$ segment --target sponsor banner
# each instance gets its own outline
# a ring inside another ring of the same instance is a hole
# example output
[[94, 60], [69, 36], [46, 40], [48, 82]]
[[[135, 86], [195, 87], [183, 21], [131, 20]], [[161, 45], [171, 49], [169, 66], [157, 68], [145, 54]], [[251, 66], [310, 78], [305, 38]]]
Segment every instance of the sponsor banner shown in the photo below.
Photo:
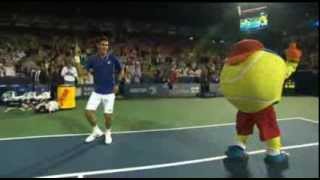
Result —
[[167, 85], [165, 84], [134, 84], [130, 85], [125, 85], [124, 88], [124, 96], [131, 97], [147, 97], [152, 96], [156, 97], [163, 96], [168, 96], [169, 94], [169, 89]]
[[188, 96], [195, 96], [200, 93], [200, 84], [192, 83], [188, 84], [184, 84], [180, 83], [182, 84], [174, 84], [171, 90], [170, 91], [170, 96], [179, 96], [183, 97]]
[[81, 97], [89, 97], [94, 90], [94, 86], [92, 85], [83, 85], [79, 87], [77, 87], [77, 89], [81, 89], [82, 93], [81, 92]]
[[173, 96], [177, 97], [182, 96], [180, 97], [191, 96], [196, 96], [200, 91], [200, 84], [186, 84], [180, 83], [182, 84], [174, 84], [170, 90], [170, 87], [166, 84], [145, 84], [129, 85], [125, 85], [124, 90], [124, 96], [131, 97], [166, 97]]
[[[200, 84], [179, 83], [174, 85], [170, 88], [167, 84], [139, 84], [125, 85], [123, 88], [123, 96], [128, 97], [189, 97], [196, 96], [200, 93], [201, 87], [200, 89]], [[3, 92], [11, 90], [17, 92], [17, 94], [22, 94], [29, 91], [33, 90], [32, 84], [25, 85], [21, 84], [11, 84], [9, 85], [0, 85], [0, 97]], [[89, 97], [94, 89], [94, 85], [81, 85], [76, 88], [76, 97], [79, 98], [85, 97]], [[50, 91], [48, 85], [35, 85], [34, 89], [38, 94], [43, 92]], [[210, 91], [218, 95], [222, 95], [218, 89], [218, 84], [210, 84]]]
[[17, 95], [20, 95], [25, 93], [26, 92], [32, 91], [32, 85], [15, 84], [14, 84], [11, 84], [7, 85], [0, 85], [0, 97], [2, 94], [3, 93], [7, 91], [15, 91]]
[[9, 77], [1, 77], [0, 80], [0, 85], [4, 85], [19, 84], [19, 85], [32, 84], [32, 82], [30, 78], [26, 77], [27, 78], [17, 77], [11, 77], [7, 76]]
[[38, 93], [41, 93], [50, 91], [49, 86], [47, 85], [37, 85], [34, 87], [34, 91]]

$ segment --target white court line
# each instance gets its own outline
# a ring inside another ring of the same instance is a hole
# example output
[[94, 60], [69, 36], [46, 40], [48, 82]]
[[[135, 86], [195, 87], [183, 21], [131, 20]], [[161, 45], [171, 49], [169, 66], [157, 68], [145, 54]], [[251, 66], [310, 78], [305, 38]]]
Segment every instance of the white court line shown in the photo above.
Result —
[[300, 116], [300, 120], [313, 123], [318, 124], [318, 121], [312, 120], [307, 118], [301, 117]]
[[[192, 129], [205, 128], [216, 127], [231, 126], [236, 124], [234, 123], [223, 123], [219, 124], [204, 125], [198, 126], [182, 127], [176, 128], [158, 129], [145, 130], [131, 131], [120, 131], [112, 132], [112, 134], [123, 134], [138, 133], [155, 132], [168, 131], [185, 130]], [[89, 135], [89, 133], [83, 133], [79, 134], [66, 134], [50, 135], [36, 136], [18, 137], [4, 138], [0, 138], [0, 141], [19, 140], [29, 139], [44, 138], [63, 137], [67, 137], [80, 136]], [[278, 121], [295, 120], [300, 120], [303, 118], [301, 117], [290, 117], [288, 118], [279, 118]]]
[[[193, 164], [215, 161], [223, 159], [227, 157], [224, 154], [223, 156], [219, 156], [207, 158], [198, 159], [194, 160], [184, 161], [175, 162], [171, 163], [159, 164], [143, 166], [114, 169], [110, 169], [94, 171], [80, 172], [71, 173], [45, 176], [37, 177], [40, 178], [59, 178], [78, 177], [82, 177], [91, 175], [112, 174], [112, 173], [127, 172], [137, 171], [144, 170], [155, 169], [162, 168], [179, 166]], [[318, 142], [314, 142], [312, 143], [302, 144], [298, 145], [286, 146], [282, 147], [282, 150], [297, 149], [307, 147], [318, 146], [319, 144]], [[263, 149], [261, 150], [251, 151], [247, 153], [250, 155], [254, 155], [264, 153], [267, 151]]]

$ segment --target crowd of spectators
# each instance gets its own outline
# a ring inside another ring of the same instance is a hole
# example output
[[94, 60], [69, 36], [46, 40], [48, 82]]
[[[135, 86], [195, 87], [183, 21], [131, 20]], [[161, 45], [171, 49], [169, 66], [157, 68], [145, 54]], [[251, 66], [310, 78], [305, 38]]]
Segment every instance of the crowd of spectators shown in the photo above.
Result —
[[[201, 37], [193, 38], [189, 38], [166, 35], [125, 34], [115, 35], [111, 36], [111, 50], [121, 61], [124, 67], [125, 73], [123, 83], [128, 84], [155, 83], [166, 83], [171, 84], [179, 82], [188, 83], [197, 83], [205, 81], [216, 83], [219, 82], [219, 76], [227, 50], [223, 42], [219, 42], [214, 45], [204, 48], [200, 48], [202, 40]], [[93, 78], [89, 73], [84, 70], [83, 66], [86, 62], [86, 57], [95, 52], [95, 40], [91, 34], [65, 34], [49, 32], [45, 32], [41, 33], [37, 32], [19, 33], [15, 32], [2, 32], [0, 36], [0, 77], [6, 76], [17, 77], [32, 77], [36, 83], [44, 83], [52, 82], [63, 83], [62, 70], [67, 64], [75, 67], [77, 72], [77, 84], [93, 84]], [[282, 42], [284, 48], [290, 40], [297, 40], [303, 51], [303, 57], [301, 62], [300, 69], [318, 71], [318, 32], [317, 30], [307, 34], [293, 37], [284, 36]]]
[[[198, 42], [195, 40], [174, 38], [170, 37], [147, 37], [131, 36], [129, 35], [119, 40], [112, 42], [111, 48], [112, 53], [119, 57], [124, 67], [125, 73], [124, 83], [129, 84], [150, 83], [199, 82], [201, 77], [205, 71], [209, 72], [212, 81], [216, 81], [223, 62], [221, 55], [207, 52], [200, 52], [195, 50]], [[78, 74], [78, 84], [91, 84], [93, 80], [90, 74], [85, 71], [83, 67], [87, 57], [95, 52], [94, 44], [94, 38], [74, 35], [57, 35], [53, 34], [47, 35], [31, 33], [22, 35], [10, 32], [2, 34], [0, 46], [0, 76], [13, 76], [17, 77], [22, 76], [33, 77], [36, 82], [43, 83], [54, 81], [63, 81], [61, 74], [62, 69], [66, 64], [71, 63], [76, 67]], [[57, 72], [60, 73], [60, 77], [56, 76]]]

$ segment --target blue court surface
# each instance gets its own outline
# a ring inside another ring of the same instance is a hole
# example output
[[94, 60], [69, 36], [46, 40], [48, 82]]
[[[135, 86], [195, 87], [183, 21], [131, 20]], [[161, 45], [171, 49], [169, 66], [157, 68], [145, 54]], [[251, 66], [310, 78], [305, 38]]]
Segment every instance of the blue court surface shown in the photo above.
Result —
[[0, 177], [56, 177], [60, 178], [67, 177], [142, 177], [198, 177], [202, 178], [225, 177], [319, 177], [319, 150], [318, 146], [319, 134], [318, 122], [299, 117], [278, 119], [282, 133], [283, 150], [290, 153], [288, 165], [283, 168], [271, 167], [265, 164], [264, 159], [265, 155], [264, 144], [259, 141], [257, 133], [251, 137], [247, 146], [250, 156], [247, 162], [228, 162], [224, 154], [227, 146], [233, 143], [235, 128], [233, 123], [168, 129], [122, 132], [113, 132], [113, 143], [105, 146], [103, 137], [89, 144], [84, 143], [85, 135], [66, 135], [35, 137], [7, 138], [0, 139]]

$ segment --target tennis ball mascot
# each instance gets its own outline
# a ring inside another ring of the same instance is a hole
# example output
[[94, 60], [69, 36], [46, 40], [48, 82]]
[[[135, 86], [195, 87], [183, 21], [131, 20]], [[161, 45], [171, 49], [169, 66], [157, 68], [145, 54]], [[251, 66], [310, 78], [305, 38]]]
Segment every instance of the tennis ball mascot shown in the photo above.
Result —
[[232, 46], [221, 73], [221, 88], [222, 92], [229, 102], [235, 106], [238, 110], [236, 118], [236, 141], [235, 145], [229, 146], [226, 152], [227, 158], [231, 159], [244, 160], [249, 157], [245, 150], [248, 137], [253, 133], [254, 124], [258, 126], [261, 141], [265, 142], [267, 154], [265, 158], [266, 163], [280, 163], [288, 160], [288, 155], [285, 151], [280, 151], [281, 147], [280, 130], [276, 118], [276, 114], [273, 105], [280, 101], [284, 82], [296, 69], [302, 55], [301, 51], [297, 48], [295, 43], [291, 43], [285, 52], [286, 56], [286, 61], [276, 54], [269, 50], [265, 49], [262, 43], [256, 40], [246, 39], [238, 42]]

